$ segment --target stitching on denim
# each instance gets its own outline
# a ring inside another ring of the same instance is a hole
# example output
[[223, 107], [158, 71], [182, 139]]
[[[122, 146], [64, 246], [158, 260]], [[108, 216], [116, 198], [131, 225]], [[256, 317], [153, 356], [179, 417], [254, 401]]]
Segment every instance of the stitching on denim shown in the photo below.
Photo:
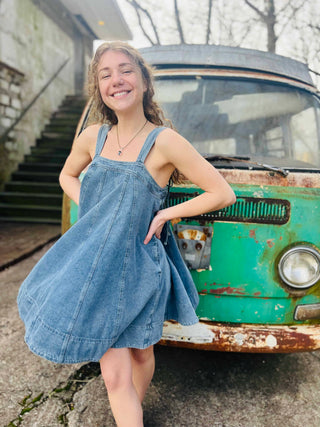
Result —
[[133, 215], [135, 211], [136, 203], [136, 196], [135, 181], [133, 181], [133, 205], [131, 210], [131, 214], [126, 249], [123, 263], [122, 272], [121, 278], [119, 284], [120, 289], [116, 319], [115, 331], [114, 334], [113, 339], [116, 339], [117, 337], [120, 325], [120, 317], [123, 310], [123, 292], [125, 285], [125, 275], [127, 268], [129, 257], [129, 251], [130, 241], [132, 241], [133, 222]]
[[160, 293], [161, 273], [162, 275], [161, 269], [157, 274], [157, 291], [155, 296], [154, 297], [154, 301], [152, 309], [150, 312], [150, 319], [148, 323], [146, 323], [145, 330], [144, 340], [144, 344], [146, 344], [150, 338], [152, 331], [154, 328], [154, 324], [157, 324], [157, 322], [152, 322], [153, 314], [154, 316], [156, 305], [157, 307], [160, 297]]

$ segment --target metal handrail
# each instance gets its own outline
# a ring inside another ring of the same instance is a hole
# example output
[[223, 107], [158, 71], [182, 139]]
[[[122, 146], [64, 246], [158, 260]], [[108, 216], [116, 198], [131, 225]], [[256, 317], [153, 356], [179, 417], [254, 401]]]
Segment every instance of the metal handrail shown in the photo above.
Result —
[[24, 109], [19, 116], [13, 123], [5, 132], [1, 134], [0, 139], [0, 143], [1, 143], [5, 142], [9, 134], [15, 127], [20, 121], [37, 100], [40, 96], [52, 82], [58, 75], [68, 62], [70, 60], [69, 56], [62, 64], [38, 93], [30, 102]]

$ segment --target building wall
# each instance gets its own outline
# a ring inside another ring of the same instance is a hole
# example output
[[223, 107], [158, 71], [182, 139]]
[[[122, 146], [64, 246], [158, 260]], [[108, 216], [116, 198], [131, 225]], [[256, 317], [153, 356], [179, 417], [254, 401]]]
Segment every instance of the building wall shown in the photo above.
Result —
[[[37, 5], [37, 1], [27, 0], [0, 0], [0, 115], [0, 135], [13, 122], [23, 109], [42, 88], [67, 58], [71, 58], [55, 80], [45, 91], [10, 135], [7, 141], [0, 143], [0, 186], [16, 167], [17, 163], [23, 159], [23, 155], [30, 151], [30, 146], [34, 145], [44, 126], [48, 121], [53, 111], [57, 109], [64, 97], [75, 92], [75, 84], [74, 55], [77, 36], [83, 43], [83, 36], [77, 34], [70, 18], [59, 1], [52, 2], [50, 7], [55, 9], [51, 15], [44, 12], [40, 5], [44, 6], [49, 3], [43, 0]], [[90, 44], [87, 40], [86, 47], [90, 56]]]

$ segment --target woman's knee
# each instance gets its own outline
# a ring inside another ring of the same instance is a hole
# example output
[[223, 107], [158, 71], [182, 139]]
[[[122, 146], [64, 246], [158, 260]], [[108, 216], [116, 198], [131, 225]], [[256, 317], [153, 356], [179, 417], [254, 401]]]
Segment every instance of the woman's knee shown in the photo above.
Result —
[[105, 383], [108, 392], [114, 391], [129, 387], [132, 385], [132, 376], [131, 361], [129, 351], [127, 351], [126, 355], [124, 351], [113, 351], [116, 350], [127, 350], [129, 349], [110, 349], [105, 354], [100, 360], [101, 373]]
[[153, 346], [151, 346], [145, 349], [139, 349], [131, 348], [131, 356], [134, 360], [137, 363], [142, 364], [147, 363], [154, 360], [154, 353]]

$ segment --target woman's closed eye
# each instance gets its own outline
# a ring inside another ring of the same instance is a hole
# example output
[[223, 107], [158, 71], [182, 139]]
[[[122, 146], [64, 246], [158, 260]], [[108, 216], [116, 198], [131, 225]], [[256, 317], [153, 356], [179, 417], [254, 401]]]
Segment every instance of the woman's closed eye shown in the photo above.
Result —
[[111, 75], [108, 73], [104, 74], [103, 73], [100, 77], [100, 79], [106, 79], [110, 77]]

